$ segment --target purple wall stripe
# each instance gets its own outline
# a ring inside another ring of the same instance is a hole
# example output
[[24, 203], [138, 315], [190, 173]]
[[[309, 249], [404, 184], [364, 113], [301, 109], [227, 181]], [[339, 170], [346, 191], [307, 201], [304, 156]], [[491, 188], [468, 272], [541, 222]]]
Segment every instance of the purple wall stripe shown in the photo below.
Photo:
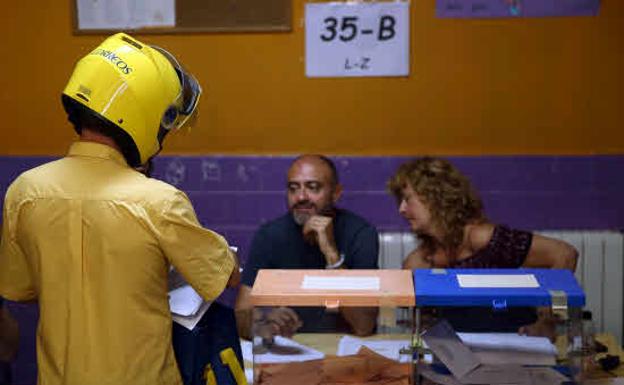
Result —
[[542, 17], [565, 16], [597, 16], [600, 6], [600, 0], [568, 0], [564, 1], [556, 0], [436, 0], [436, 16], [442, 18], [494, 18], [517, 17]]

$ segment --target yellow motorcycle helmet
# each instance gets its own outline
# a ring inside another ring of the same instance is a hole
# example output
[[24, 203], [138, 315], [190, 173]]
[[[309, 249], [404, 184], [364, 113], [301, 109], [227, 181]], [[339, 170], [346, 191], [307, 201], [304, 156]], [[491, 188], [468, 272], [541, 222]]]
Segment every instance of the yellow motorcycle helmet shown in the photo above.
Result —
[[[161, 150], [162, 142], [168, 132], [182, 127], [195, 112], [201, 93], [201, 87], [195, 78], [183, 68], [173, 55], [161, 48], [144, 44], [124, 33], [117, 33], [107, 39], [77, 63], [62, 96], [63, 105], [71, 120], [73, 112], [86, 108], [88, 112], [119, 132], [112, 136], [127, 139], [132, 149], [129, 155], [124, 153], [130, 166], [135, 167], [144, 164]], [[79, 134], [82, 126], [72, 121]]]

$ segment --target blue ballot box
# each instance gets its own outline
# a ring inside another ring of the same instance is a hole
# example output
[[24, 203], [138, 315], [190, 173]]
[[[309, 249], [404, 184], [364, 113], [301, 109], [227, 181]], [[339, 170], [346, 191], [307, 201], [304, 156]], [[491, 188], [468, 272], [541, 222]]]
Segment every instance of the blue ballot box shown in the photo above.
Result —
[[[422, 343], [433, 355], [436, 365], [443, 364], [457, 383], [483, 384], [512, 383], [531, 383], [531, 377], [548, 378], [552, 384], [578, 378], [580, 370], [574, 351], [580, 349], [580, 326], [582, 309], [585, 304], [585, 295], [570, 270], [546, 269], [418, 269], [413, 271], [416, 308], [415, 320], [417, 335], [422, 336]], [[440, 381], [432, 367], [418, 362], [418, 372], [434, 381]], [[562, 365], [571, 367], [572, 378], [566, 378], [550, 368]], [[544, 332], [543, 336], [525, 336], [517, 332], [527, 330]], [[561, 343], [554, 344], [552, 339], [559, 334]], [[538, 319], [537, 313], [538, 307], [543, 317]], [[548, 322], [543, 322], [545, 313]]]
[[585, 295], [571, 271], [562, 269], [418, 269], [413, 272], [416, 299], [416, 306], [445, 306], [454, 307], [458, 306], [485, 307], [490, 307], [494, 309], [529, 306], [553, 306], [553, 297], [565, 296], [568, 307], [579, 308], [585, 306]]

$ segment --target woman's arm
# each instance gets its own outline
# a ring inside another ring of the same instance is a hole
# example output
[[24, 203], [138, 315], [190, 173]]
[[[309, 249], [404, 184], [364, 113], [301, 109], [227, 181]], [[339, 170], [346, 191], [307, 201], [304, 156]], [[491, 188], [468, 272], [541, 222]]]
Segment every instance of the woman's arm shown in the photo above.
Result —
[[[521, 267], [544, 268], [553, 268], [575, 270], [578, 256], [577, 250], [569, 244], [563, 241], [533, 233], [531, 244], [526, 257]], [[475, 225], [469, 227], [469, 237], [472, 250], [475, 251], [485, 247], [491, 239], [495, 226], [490, 223]]]
[[534, 233], [530, 250], [522, 267], [550, 268], [567, 269], [575, 272], [578, 256], [578, 252], [574, 247], [563, 241], [535, 234]]

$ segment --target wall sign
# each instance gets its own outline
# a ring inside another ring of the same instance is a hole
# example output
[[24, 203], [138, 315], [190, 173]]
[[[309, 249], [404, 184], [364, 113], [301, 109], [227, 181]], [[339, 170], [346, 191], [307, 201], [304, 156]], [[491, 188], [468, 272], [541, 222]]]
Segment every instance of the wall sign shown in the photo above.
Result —
[[306, 77], [350, 77], [373, 76], [407, 76], [409, 72], [409, 2], [403, 1], [394, 2], [351, 2], [307, 3], [305, 7], [305, 21]]

